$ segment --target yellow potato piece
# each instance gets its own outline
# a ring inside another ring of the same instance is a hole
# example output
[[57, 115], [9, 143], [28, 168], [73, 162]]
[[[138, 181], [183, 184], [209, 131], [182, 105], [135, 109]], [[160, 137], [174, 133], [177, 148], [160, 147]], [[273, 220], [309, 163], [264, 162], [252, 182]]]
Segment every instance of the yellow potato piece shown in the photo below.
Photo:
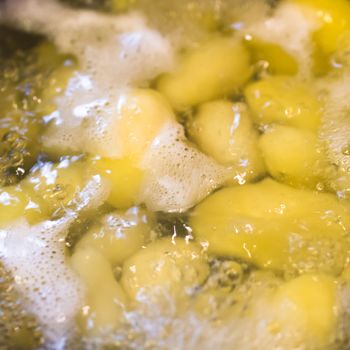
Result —
[[0, 227], [6, 226], [8, 224], [22, 217], [28, 220], [31, 224], [38, 222], [46, 217], [46, 213], [41, 208], [37, 202], [31, 197], [29, 192], [26, 191], [19, 185], [15, 186], [11, 186], [0, 188]]
[[37, 64], [44, 69], [49, 70], [49, 74], [45, 81], [45, 84], [41, 93], [41, 103], [39, 107], [39, 111], [42, 114], [49, 114], [56, 110], [54, 99], [63, 93], [70, 79], [77, 68], [77, 64], [74, 58], [70, 56], [60, 54], [55, 46], [51, 43], [45, 41], [37, 47], [35, 48], [34, 53], [37, 58]]
[[198, 241], [208, 243], [209, 253], [221, 256], [238, 257], [256, 264], [260, 267], [301, 273], [307, 271], [320, 271], [332, 274], [337, 274], [341, 272], [347, 260], [349, 245], [349, 239], [347, 232], [350, 227], [350, 207], [347, 202], [339, 201], [335, 195], [315, 192], [307, 190], [299, 190], [276, 182], [270, 179], [266, 179], [259, 183], [222, 189], [210, 196], [195, 208], [190, 217], [190, 224]]
[[254, 128], [249, 114], [245, 105], [241, 103], [232, 103], [228, 101], [220, 100], [201, 105], [198, 112], [189, 127], [189, 132], [192, 138], [197, 144], [202, 151], [209, 155], [222, 164], [232, 167], [233, 173], [232, 177], [236, 182], [243, 183], [264, 173], [264, 163], [258, 145], [258, 133]]
[[148, 89], [133, 89], [120, 96], [117, 105], [117, 119], [116, 138], [120, 141], [121, 154], [125, 157], [129, 157], [133, 159], [140, 160], [150, 145], [163, 127], [167, 124], [175, 121], [175, 115], [165, 99], [157, 92], [149, 89]]
[[126, 209], [131, 207], [136, 204], [140, 189], [143, 176], [143, 171], [134, 164], [136, 163], [127, 158], [122, 159], [102, 158], [96, 158], [91, 161], [91, 166], [90, 170], [92, 174], [98, 174], [109, 180], [111, 184], [111, 191], [109, 196], [107, 202], [117, 209]]
[[309, 86], [289, 77], [279, 76], [275, 76], [248, 85], [245, 90], [245, 96], [252, 113], [254, 121], [259, 124], [267, 124], [276, 123], [284, 125], [299, 127], [305, 129], [316, 131], [320, 125], [321, 107], [316, 97], [312, 92]]
[[163, 93], [169, 100], [174, 108], [181, 110], [216, 98], [229, 95], [237, 91], [249, 78], [251, 74], [250, 61], [249, 53], [241, 43], [235, 39], [225, 38], [216, 38], [204, 44], [199, 48], [189, 52], [182, 58], [177, 69], [173, 72], [162, 76], [159, 80], [157, 86], [159, 91]]
[[302, 336], [316, 348], [328, 348], [332, 341], [332, 336], [336, 333], [337, 319], [337, 310], [336, 285], [334, 281], [331, 277], [324, 275], [303, 275], [280, 286], [273, 297], [271, 306], [272, 314], [276, 316], [274, 323], [287, 331], [290, 326], [302, 332]]
[[321, 169], [322, 157], [322, 151], [317, 137], [314, 133], [309, 131], [286, 126], [276, 126], [265, 133], [260, 139], [259, 143], [264, 160], [269, 173], [276, 179], [293, 186], [304, 186], [312, 188], [316, 188], [318, 184], [322, 183]]
[[305, 6], [316, 17], [320, 20], [321, 27], [315, 32], [314, 37], [315, 41], [326, 54], [332, 53], [337, 49], [338, 43], [344, 34], [350, 30], [350, 5], [349, 1], [345, 0], [292, 0], [292, 2]]
[[196, 312], [206, 318], [219, 319], [221, 323], [230, 329], [234, 329], [237, 336], [232, 338], [233, 349], [261, 349], [265, 350], [274, 349], [332, 349], [336, 339], [340, 304], [336, 282], [335, 278], [322, 274], [306, 274], [285, 282], [270, 271], [254, 270], [233, 289], [224, 288], [201, 292], [194, 299]]
[[21, 184], [25, 190], [29, 192], [34, 199], [39, 203], [42, 210], [50, 215], [57, 214], [62, 210], [69, 206], [74, 204], [74, 200], [76, 196], [82, 189], [86, 183], [86, 166], [85, 162], [76, 160], [72, 158], [67, 158], [58, 163], [46, 163], [42, 166], [33, 170]]
[[124, 292], [114, 277], [112, 269], [107, 260], [97, 251], [89, 247], [77, 248], [71, 259], [71, 263], [73, 268], [78, 274], [86, 287], [86, 298], [80, 318], [84, 331], [91, 334], [97, 334], [101, 331], [115, 329], [120, 323], [122, 319], [122, 313], [126, 306], [127, 300]]
[[151, 230], [150, 225], [150, 219], [146, 212], [136, 207], [124, 212], [113, 212], [103, 217], [100, 222], [89, 230], [78, 243], [78, 247], [91, 247], [100, 252], [113, 266], [122, 264], [127, 258], [138, 251], [142, 246], [146, 244], [150, 237]]
[[165, 296], [169, 294], [176, 298], [189, 294], [206, 279], [209, 272], [209, 268], [201, 249], [196, 243], [188, 242], [181, 238], [171, 239], [170, 237], [166, 237], [151, 243], [144, 249], [139, 250], [136, 254], [132, 256], [124, 263], [122, 273], [121, 284], [131, 299], [139, 301]]
[[299, 69], [298, 64], [294, 57], [287, 53], [283, 48], [276, 44], [262, 41], [253, 37], [249, 37], [249, 40], [246, 39], [245, 43], [252, 53], [252, 57], [254, 62], [264, 61], [268, 63], [268, 71], [273, 74], [282, 75], [293, 75], [297, 74]]

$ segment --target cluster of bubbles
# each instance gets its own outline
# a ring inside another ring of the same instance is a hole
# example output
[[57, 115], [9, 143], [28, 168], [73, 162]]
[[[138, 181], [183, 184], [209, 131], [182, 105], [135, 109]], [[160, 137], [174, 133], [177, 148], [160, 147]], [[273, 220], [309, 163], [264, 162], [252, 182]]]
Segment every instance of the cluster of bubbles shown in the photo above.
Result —
[[21, 298], [13, 287], [13, 279], [11, 275], [0, 262], [0, 344], [0, 348], [30, 349], [36, 349], [42, 341], [42, 335], [35, 318], [24, 310], [21, 300]]

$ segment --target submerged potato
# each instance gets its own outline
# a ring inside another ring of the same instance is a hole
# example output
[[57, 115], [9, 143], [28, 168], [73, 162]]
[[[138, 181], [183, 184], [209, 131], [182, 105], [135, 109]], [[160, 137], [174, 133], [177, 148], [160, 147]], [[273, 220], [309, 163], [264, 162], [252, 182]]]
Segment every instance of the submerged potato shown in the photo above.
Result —
[[177, 69], [173, 72], [162, 76], [158, 82], [157, 89], [168, 98], [174, 108], [181, 110], [219, 97], [223, 97], [231, 94], [235, 92], [247, 81], [251, 74], [250, 61], [249, 54], [245, 48], [239, 41], [229, 38], [215, 38], [183, 56]]
[[321, 112], [321, 107], [316, 97], [312, 92], [309, 86], [289, 77], [275, 76], [260, 81], [254, 82], [248, 85], [245, 90], [245, 96], [252, 113], [254, 121], [259, 124], [269, 124], [274, 123], [302, 128], [314, 131], [318, 130], [320, 124]]
[[314, 192], [307, 190], [299, 190], [278, 183], [270, 179], [266, 179], [260, 183], [222, 189], [209, 197], [196, 207], [192, 213], [190, 221], [197, 239], [208, 244], [209, 253], [221, 256], [238, 257], [256, 264], [260, 267], [301, 273], [311, 271], [321, 271], [336, 275], [342, 271], [347, 260], [349, 246], [349, 238], [347, 232], [350, 227], [350, 207], [347, 202], [339, 201], [335, 195]]
[[205, 280], [209, 272], [209, 268], [201, 249], [198, 245], [181, 238], [171, 239], [170, 237], [166, 237], [151, 243], [145, 248], [139, 251], [128, 259], [124, 264], [122, 273], [121, 284], [131, 299], [141, 302], [151, 298], [166, 296], [169, 294], [176, 298], [184, 295], [188, 295]]
[[292, 127], [276, 125], [265, 133], [260, 139], [259, 143], [264, 160], [269, 173], [276, 179], [293, 186], [304, 186], [315, 189], [318, 183], [322, 182], [321, 169], [321, 165], [323, 157], [322, 151], [320, 147], [318, 138], [313, 132]]
[[113, 266], [121, 264], [130, 256], [138, 251], [143, 245], [147, 243], [150, 237], [150, 219], [146, 212], [136, 207], [124, 212], [113, 212], [103, 217], [98, 224], [97, 224], [88, 231], [78, 243], [78, 247], [90, 247], [100, 252]]
[[90, 334], [98, 334], [101, 332], [115, 329], [120, 324], [122, 317], [122, 312], [126, 305], [127, 301], [126, 295], [115, 278], [111, 267], [108, 261], [97, 251], [90, 247], [78, 247], [71, 258], [71, 263], [73, 268], [81, 278], [86, 288], [86, 298], [80, 318], [84, 331]]
[[231, 167], [234, 174], [232, 177], [236, 179], [239, 178], [239, 182], [244, 182], [260, 175], [264, 172], [264, 165], [258, 145], [258, 133], [254, 130], [253, 125], [245, 105], [241, 103], [233, 103], [223, 100], [219, 101], [209, 102], [200, 106], [199, 110], [189, 127], [189, 133], [202, 151], [211, 156], [217, 161], [224, 165]]

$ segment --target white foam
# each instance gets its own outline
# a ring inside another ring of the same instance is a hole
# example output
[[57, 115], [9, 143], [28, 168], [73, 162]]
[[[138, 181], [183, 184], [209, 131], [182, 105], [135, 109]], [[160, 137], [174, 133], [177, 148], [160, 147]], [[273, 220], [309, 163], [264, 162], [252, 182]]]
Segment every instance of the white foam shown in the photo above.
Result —
[[100, 154], [109, 157], [116, 157], [120, 156], [120, 147], [114, 133], [116, 118], [115, 105], [118, 100], [117, 93], [109, 92], [104, 88], [102, 88], [88, 75], [78, 73], [70, 80], [67, 88], [65, 94], [57, 99], [57, 112], [54, 112], [51, 123], [42, 137], [43, 144], [50, 149], [54, 149], [61, 153], [69, 151], [78, 152], [86, 152], [94, 154]]
[[140, 201], [144, 202], [150, 210], [154, 210], [180, 212], [185, 211], [196, 204], [224, 182], [228, 177], [228, 172], [226, 168], [220, 165], [188, 143], [186, 140], [183, 127], [178, 124], [168, 124], [155, 139], [149, 150], [142, 161], [142, 165], [146, 172], [145, 178], [141, 188]]
[[350, 104], [349, 100], [350, 92], [349, 81], [350, 73], [350, 69], [344, 69], [341, 76], [337, 75], [333, 76], [327, 76], [318, 82], [319, 93], [323, 98], [324, 107], [320, 132], [320, 137], [326, 148], [325, 154], [328, 158], [329, 166], [327, 170], [327, 175], [330, 182], [330, 186], [333, 190], [337, 191], [339, 195], [348, 197], [350, 190], [350, 158], [349, 154], [350, 150]]
[[134, 13], [122, 16], [113, 16], [86, 10], [74, 10], [61, 5], [57, 1], [47, 0], [43, 1], [37, 0], [12, 0], [6, 2], [5, 18], [13, 24], [24, 29], [44, 34], [53, 41], [62, 52], [73, 54], [78, 58], [81, 70], [93, 76], [101, 83], [108, 88], [151, 79], [172, 67], [174, 58], [171, 45], [160, 33], [147, 27], [142, 16]]
[[74, 317], [82, 300], [81, 287], [75, 275], [66, 264], [64, 250], [64, 237], [72, 220], [64, 218], [55, 222], [47, 221], [31, 227], [23, 220], [16, 223], [0, 231], [0, 256], [4, 264], [14, 276], [15, 286], [23, 296], [25, 306], [28, 311], [36, 316], [43, 330], [48, 347], [56, 349], [63, 349], [65, 345], [75, 333]]
[[45, 348], [54, 350], [65, 349], [67, 345], [74, 337], [77, 330], [75, 320], [77, 312], [83, 301], [84, 295], [79, 279], [66, 262], [66, 251], [65, 238], [71, 225], [82, 212], [98, 207], [105, 200], [109, 190], [98, 176], [89, 180], [84, 188], [75, 200], [75, 210], [70, 211], [62, 218], [56, 221], [44, 221], [34, 226], [30, 226], [23, 218], [0, 230], [0, 258], [8, 270], [12, 273], [15, 283], [15, 287], [23, 297], [25, 307], [28, 312], [35, 315], [44, 334]]
[[73, 200], [73, 212], [74, 216], [86, 213], [97, 208], [105, 202], [110, 193], [110, 184], [99, 175], [95, 175], [86, 181], [84, 188], [79, 192]]
[[308, 13], [301, 7], [287, 2], [278, 6], [273, 15], [251, 24], [244, 30], [246, 34], [260, 39], [269, 43], [277, 44], [294, 57], [299, 64], [301, 75], [308, 74], [311, 66], [311, 57], [313, 49], [312, 38], [312, 34], [319, 25], [318, 21]]

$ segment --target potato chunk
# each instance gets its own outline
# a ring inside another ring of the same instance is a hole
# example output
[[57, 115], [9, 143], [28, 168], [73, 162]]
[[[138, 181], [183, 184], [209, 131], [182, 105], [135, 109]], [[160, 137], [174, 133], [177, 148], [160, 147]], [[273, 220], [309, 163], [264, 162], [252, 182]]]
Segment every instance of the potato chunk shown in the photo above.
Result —
[[278, 74], [295, 75], [298, 71], [299, 67], [297, 62], [293, 56], [288, 53], [280, 46], [274, 43], [266, 42], [250, 36], [248, 36], [249, 40], [246, 40], [246, 46], [251, 50], [253, 59], [256, 62], [260, 61], [264, 61], [268, 63], [268, 70], [273, 74]]
[[73, 204], [75, 197], [82, 189], [86, 182], [86, 175], [85, 170], [86, 166], [85, 162], [72, 158], [67, 158], [56, 164], [50, 162], [46, 163], [39, 167], [35, 168], [29, 176], [22, 181], [21, 185], [26, 191], [30, 192], [35, 201], [39, 202], [41, 210], [42, 210], [50, 215], [54, 214], [55, 215], [60, 213], [60, 211]]
[[46, 217], [46, 213], [45, 210], [42, 210], [38, 203], [30, 196], [30, 192], [26, 191], [19, 185], [15, 186], [11, 186], [0, 188], [0, 227], [4, 226], [21, 217], [25, 217], [30, 223], [35, 223]]
[[75, 60], [71, 57], [59, 53], [54, 45], [48, 42], [44, 42], [35, 49], [39, 65], [47, 69], [50, 68], [48, 77], [41, 93], [41, 104], [38, 110], [44, 115], [50, 114], [56, 110], [55, 99], [64, 92], [68, 84], [69, 80], [73, 75], [78, 66]]
[[276, 179], [294, 186], [304, 186], [312, 188], [316, 188], [317, 184], [322, 183], [321, 168], [322, 159], [321, 148], [317, 136], [313, 133], [309, 131], [285, 126], [278, 126], [276, 125], [261, 137], [259, 142], [265, 163], [270, 174]]
[[292, 327], [302, 332], [302, 336], [307, 343], [313, 344], [313, 348], [321, 348], [329, 346], [335, 333], [337, 324], [337, 308], [336, 285], [333, 279], [324, 275], [303, 275], [280, 286], [273, 297], [271, 308], [275, 317], [274, 324], [279, 326], [282, 330]]
[[149, 239], [151, 230], [149, 224], [150, 219], [144, 211], [136, 207], [130, 209], [126, 212], [113, 212], [103, 217], [98, 224], [91, 228], [79, 242], [77, 247], [92, 247], [98, 251], [113, 265], [121, 264], [127, 258], [138, 251]]
[[311, 9], [313, 14], [319, 19], [321, 26], [314, 34], [314, 39], [324, 52], [328, 54], [334, 52], [337, 48], [339, 41], [344, 34], [350, 30], [350, 3], [346, 0], [331, 0], [333, 1], [325, 0], [292, 0], [292, 2], [302, 5], [305, 5], [309, 10]]
[[239, 322], [243, 324], [242, 334], [253, 334], [260, 349], [298, 349], [302, 343], [303, 349], [330, 349], [334, 343], [337, 330], [339, 298], [338, 300], [335, 280], [326, 275], [318, 274], [306, 274], [272, 288], [267, 285], [263, 288], [257, 286], [256, 290], [252, 290], [251, 300], [244, 311], [242, 319], [238, 318]]
[[118, 100], [117, 107], [116, 138], [120, 144], [122, 156], [131, 157], [138, 160], [142, 157], [147, 149], [163, 127], [168, 123], [175, 121], [175, 116], [167, 102], [158, 92], [152, 90], [142, 89], [134, 89], [120, 96]]
[[159, 80], [158, 85], [158, 90], [164, 94], [175, 108], [180, 110], [220, 97], [232, 94], [246, 82], [251, 74], [251, 69], [249, 66], [249, 54], [245, 48], [239, 41], [228, 38], [216, 38], [204, 44], [197, 49], [187, 53], [181, 60], [177, 69], [172, 73], [163, 75]]
[[196, 207], [191, 216], [190, 223], [198, 240], [208, 243], [209, 252], [216, 255], [238, 257], [254, 263], [261, 267], [269, 268], [291, 272], [320, 271], [335, 274], [341, 272], [347, 259], [349, 244], [349, 238], [346, 232], [350, 229], [350, 207], [347, 202], [339, 201], [335, 195], [295, 189], [278, 183], [269, 178], [259, 183], [223, 189], [213, 194]]
[[97, 251], [89, 247], [84, 247], [76, 250], [71, 259], [72, 266], [81, 278], [86, 287], [86, 305], [82, 307], [81, 321], [84, 331], [90, 334], [97, 334], [105, 330], [116, 329], [122, 318], [122, 313], [127, 301], [124, 292], [114, 277], [111, 266], [105, 258]]
[[146, 298], [152, 298], [169, 294], [176, 298], [190, 294], [192, 290], [203, 282], [209, 273], [209, 268], [200, 247], [196, 243], [188, 242], [181, 238], [173, 239], [166, 237], [149, 244], [146, 248], [139, 251], [124, 263], [121, 281], [123, 288], [132, 299], [142, 302]]
[[299, 127], [305, 129], [316, 131], [320, 125], [321, 107], [315, 95], [310, 91], [310, 87], [290, 77], [277, 76], [249, 84], [245, 90], [245, 96], [252, 113], [254, 121], [259, 124], [267, 124], [276, 123], [284, 125]]
[[126, 209], [131, 207], [137, 203], [137, 199], [139, 195], [141, 185], [143, 178], [143, 171], [131, 160], [127, 158], [120, 159], [104, 158], [96, 158], [91, 161], [91, 166], [90, 170], [92, 174], [99, 174], [111, 182], [111, 191], [109, 196], [107, 202], [117, 209]]
[[310, 350], [333, 349], [337, 343], [338, 329], [340, 319], [339, 310], [341, 301], [336, 279], [323, 274], [306, 274], [285, 282], [270, 271], [252, 270], [234, 289], [225, 287], [225, 278], [219, 279], [220, 287], [199, 292], [194, 299], [196, 312], [205, 319], [220, 320], [220, 326], [213, 329], [213, 335], [220, 341], [212, 343], [208, 337], [207, 341], [214, 345], [207, 348], [224, 349], [257, 349], [261, 350], [282, 349], [306, 349]]
[[202, 151], [211, 156], [219, 162], [232, 168], [233, 175], [232, 178], [238, 179], [240, 183], [260, 175], [264, 172], [264, 165], [258, 145], [258, 133], [254, 129], [245, 105], [241, 103], [233, 103], [223, 100], [206, 103], [202, 105], [189, 128], [189, 133]]

